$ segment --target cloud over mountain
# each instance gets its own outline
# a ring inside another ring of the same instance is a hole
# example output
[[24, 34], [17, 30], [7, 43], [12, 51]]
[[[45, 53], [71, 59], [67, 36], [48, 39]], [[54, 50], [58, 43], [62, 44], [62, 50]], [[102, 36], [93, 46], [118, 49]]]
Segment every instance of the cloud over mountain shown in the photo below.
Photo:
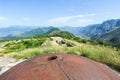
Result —
[[88, 17], [91, 17], [97, 15], [95, 14], [85, 14], [83, 15], [79, 15], [69, 16], [59, 17], [53, 18], [49, 20], [48, 19], [48, 24], [52, 25], [56, 25], [54, 24], [59, 25], [63, 24], [68, 25], [70, 25], [77, 24], [75, 25], [79, 24], [79, 25], [87, 23], [85, 24], [87, 24], [93, 21], [92, 19], [88, 19]]

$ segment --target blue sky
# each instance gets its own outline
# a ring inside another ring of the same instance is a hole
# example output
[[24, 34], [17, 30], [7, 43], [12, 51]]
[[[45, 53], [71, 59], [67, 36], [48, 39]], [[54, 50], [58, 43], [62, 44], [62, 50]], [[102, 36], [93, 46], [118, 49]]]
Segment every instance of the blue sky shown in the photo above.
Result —
[[100, 23], [105, 20], [110, 19], [116, 19], [120, 18], [120, 0], [0, 0], [0, 27], [6, 27], [12, 25], [19, 25], [36, 26], [74, 26], [72, 27], [79, 26], [85, 26], [90, 24], [99, 23]]

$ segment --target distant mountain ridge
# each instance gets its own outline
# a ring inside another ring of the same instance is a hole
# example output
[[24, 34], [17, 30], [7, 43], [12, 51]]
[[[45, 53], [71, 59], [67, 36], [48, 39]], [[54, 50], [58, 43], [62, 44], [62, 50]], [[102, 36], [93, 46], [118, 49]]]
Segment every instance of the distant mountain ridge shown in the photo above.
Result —
[[32, 37], [42, 35], [48, 34], [53, 31], [56, 30], [60, 30], [57, 28], [55, 28], [51, 26], [49, 27], [41, 27], [34, 29], [30, 30], [32, 31], [26, 31], [28, 32], [21, 33], [21, 38], [22, 36], [25, 37]]
[[104, 42], [108, 44], [117, 45], [119, 45], [120, 47], [120, 28], [117, 29], [112, 31], [101, 36], [98, 40], [102, 40]]
[[6, 36], [10, 34], [17, 34], [27, 31], [32, 30], [34, 28], [27, 26], [9, 26], [11, 27], [0, 28], [0, 37]]
[[[47, 27], [31, 28], [29, 25], [29, 27], [21, 26], [23, 27], [15, 26], [7, 28], [2, 28], [1, 27], [0, 32], [1, 30], [0, 35], [8, 35], [4, 37], [1, 37], [0, 40], [6, 40], [17, 39], [31, 37], [42, 35], [57, 35], [61, 36], [62, 35], [66, 35], [64, 36], [69, 35], [67, 34], [71, 35], [72, 37], [74, 33], [75, 36], [80, 37], [84, 39], [98, 40], [102, 40], [103, 42], [112, 44], [116, 44], [118, 43], [119, 45], [120, 39], [120, 35], [119, 37], [120, 29], [120, 19], [110, 19], [112, 20], [107, 20], [100, 24], [97, 24], [89, 25], [85, 27], [73, 27], [67, 26], [59, 27], [55, 27], [51, 26]], [[69, 34], [70, 33], [68, 32], [73, 33], [71, 34]], [[67, 32], [65, 31], [69, 31]], [[9, 32], [9, 36], [8, 34]]]
[[84, 27], [82, 27], [79, 32], [81, 33], [79, 34], [82, 34], [88, 37], [93, 40], [95, 40], [99, 38], [101, 36], [109, 32], [117, 29], [118, 28], [120, 28], [120, 19], [111, 19], [113, 20], [109, 20], [102, 22], [104, 23], [91, 25]]
[[85, 27], [70, 27], [66, 26], [64, 27], [60, 27], [61, 30], [68, 31], [74, 34], [75, 35], [80, 37], [84, 39], [89, 39], [96, 40], [101, 36], [109, 32], [118, 29], [116, 28], [120, 28], [120, 19], [110, 19], [112, 20], [107, 20], [100, 24], [97, 24], [89, 25]]
[[44, 35], [56, 36], [69, 37], [74, 37], [74, 35], [73, 34], [66, 31], [62, 31], [57, 28], [51, 26], [49, 27], [41, 27], [34, 29], [32, 29], [32, 30], [21, 33], [17, 34], [11, 34], [4, 37], [1, 37], [0, 40], [12, 40], [17, 39], [28, 38], [37, 36]]

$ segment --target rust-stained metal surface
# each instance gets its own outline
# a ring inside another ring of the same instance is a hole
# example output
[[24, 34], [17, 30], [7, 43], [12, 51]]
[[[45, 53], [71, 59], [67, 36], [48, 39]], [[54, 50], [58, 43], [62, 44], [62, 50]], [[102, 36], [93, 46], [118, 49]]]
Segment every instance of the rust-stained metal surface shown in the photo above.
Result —
[[84, 57], [77, 56], [68, 54], [49, 54], [47, 55], [40, 56], [38, 57], [32, 58], [21, 63], [15, 66], [4, 73], [0, 76], [0, 80], [120, 80], [120, 77], [115, 73], [110, 70], [106, 67], [97, 62], [91, 60]]

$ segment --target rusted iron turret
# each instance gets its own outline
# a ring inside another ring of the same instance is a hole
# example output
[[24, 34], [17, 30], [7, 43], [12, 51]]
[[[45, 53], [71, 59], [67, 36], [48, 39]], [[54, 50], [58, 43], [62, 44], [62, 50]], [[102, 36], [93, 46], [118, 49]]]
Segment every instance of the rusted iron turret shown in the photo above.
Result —
[[0, 80], [120, 80], [120, 77], [118, 75], [107, 68], [99, 63], [96, 62], [91, 60], [84, 57], [77, 56], [68, 54], [48, 54], [50, 55], [45, 55], [33, 58], [25, 61], [15, 66], [4, 73], [0, 76]]

